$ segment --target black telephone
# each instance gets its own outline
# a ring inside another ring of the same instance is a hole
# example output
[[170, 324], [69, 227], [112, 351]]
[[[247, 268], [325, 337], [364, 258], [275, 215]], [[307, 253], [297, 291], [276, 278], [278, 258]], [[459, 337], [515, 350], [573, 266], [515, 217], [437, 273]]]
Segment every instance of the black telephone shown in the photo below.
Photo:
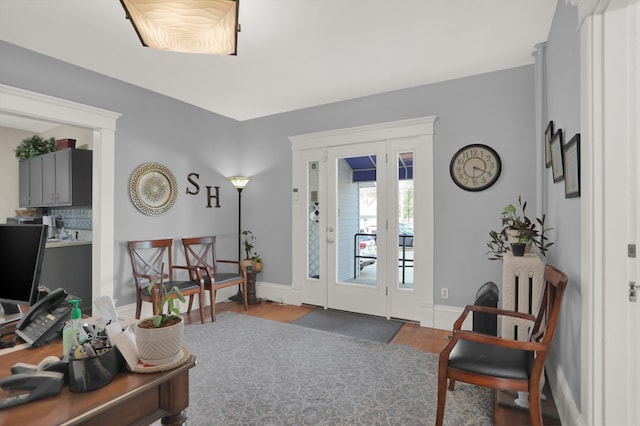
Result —
[[72, 307], [67, 300], [68, 294], [64, 289], [58, 288], [36, 303], [30, 309], [17, 325], [15, 333], [27, 343], [34, 347], [39, 346], [47, 342], [63, 329], [65, 322], [69, 317]]

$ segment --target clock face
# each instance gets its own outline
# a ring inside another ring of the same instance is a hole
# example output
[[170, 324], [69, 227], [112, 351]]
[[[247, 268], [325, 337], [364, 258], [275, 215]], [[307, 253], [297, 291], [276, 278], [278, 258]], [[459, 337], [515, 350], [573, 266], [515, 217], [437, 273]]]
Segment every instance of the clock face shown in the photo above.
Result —
[[501, 170], [501, 161], [499, 156], [496, 151], [486, 145], [478, 144], [472, 144], [464, 147], [459, 150], [453, 155], [450, 165], [450, 175], [456, 185], [465, 190], [470, 191], [480, 191], [488, 188], [494, 184], [500, 176]]

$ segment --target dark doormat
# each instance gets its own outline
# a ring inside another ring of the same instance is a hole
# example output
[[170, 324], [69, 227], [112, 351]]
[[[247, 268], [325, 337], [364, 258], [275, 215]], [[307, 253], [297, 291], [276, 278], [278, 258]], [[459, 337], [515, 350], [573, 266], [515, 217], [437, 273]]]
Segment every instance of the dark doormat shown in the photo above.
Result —
[[348, 336], [353, 337], [377, 341], [386, 343], [390, 342], [404, 324], [404, 322], [377, 317], [319, 308], [292, 322], [292, 324], [314, 329], [326, 331]]

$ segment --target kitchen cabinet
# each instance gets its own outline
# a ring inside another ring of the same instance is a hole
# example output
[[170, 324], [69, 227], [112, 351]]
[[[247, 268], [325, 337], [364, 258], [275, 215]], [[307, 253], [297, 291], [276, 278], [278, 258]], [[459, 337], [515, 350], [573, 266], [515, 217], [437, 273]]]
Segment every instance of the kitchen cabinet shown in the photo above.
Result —
[[19, 161], [19, 206], [24, 207], [41, 206], [43, 201], [42, 182], [42, 156], [40, 156], [28, 159]]
[[[79, 149], [69, 148], [45, 154], [22, 161], [29, 162], [29, 185], [26, 184], [27, 166], [21, 164], [19, 189], [21, 206], [42, 207], [67, 206], [90, 206], [92, 202], [92, 151]], [[36, 183], [41, 183], [38, 189]], [[33, 190], [35, 195], [30, 195]], [[40, 178], [36, 177], [39, 172]]]

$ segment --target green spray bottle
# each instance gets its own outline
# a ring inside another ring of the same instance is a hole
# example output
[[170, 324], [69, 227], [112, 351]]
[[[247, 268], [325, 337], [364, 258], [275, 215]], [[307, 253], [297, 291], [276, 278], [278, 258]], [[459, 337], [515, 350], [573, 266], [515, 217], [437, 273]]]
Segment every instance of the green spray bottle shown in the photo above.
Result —
[[66, 357], [73, 348], [78, 346], [79, 342], [81, 326], [80, 321], [81, 315], [81, 311], [78, 306], [79, 300], [77, 299], [73, 299], [68, 302], [74, 306], [71, 311], [70, 320], [65, 325], [62, 332], [63, 342], [63, 356]]

